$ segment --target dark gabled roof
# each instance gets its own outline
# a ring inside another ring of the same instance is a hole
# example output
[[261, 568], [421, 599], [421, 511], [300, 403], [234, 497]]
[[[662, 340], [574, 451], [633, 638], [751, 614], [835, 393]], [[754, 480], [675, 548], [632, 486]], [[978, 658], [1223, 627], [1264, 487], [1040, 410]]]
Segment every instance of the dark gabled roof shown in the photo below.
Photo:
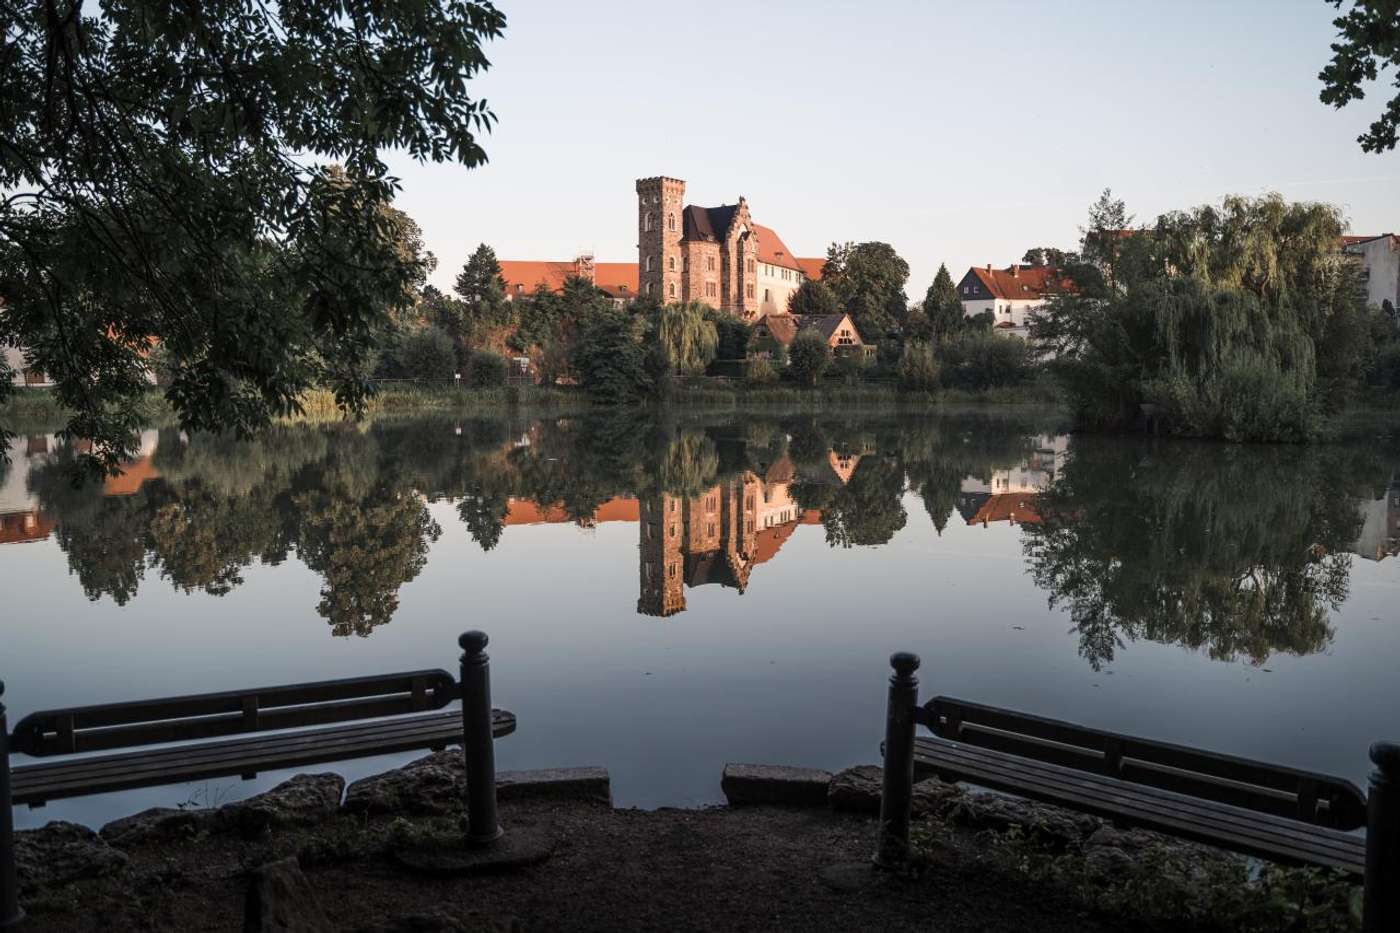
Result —
[[846, 315], [841, 314], [833, 315], [796, 315], [799, 330], [811, 328], [816, 330], [829, 340], [846, 319]]
[[738, 205], [727, 205], [711, 208], [706, 208], [695, 205], [687, 205], [683, 215], [683, 235], [685, 239], [718, 241], [723, 240], [738, 209]]

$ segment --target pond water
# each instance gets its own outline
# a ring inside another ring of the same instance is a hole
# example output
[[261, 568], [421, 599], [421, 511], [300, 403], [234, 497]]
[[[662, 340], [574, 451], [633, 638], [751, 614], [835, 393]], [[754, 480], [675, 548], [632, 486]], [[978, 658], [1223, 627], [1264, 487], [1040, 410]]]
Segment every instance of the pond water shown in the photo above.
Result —
[[[75, 486], [72, 449], [52, 435], [18, 436], [0, 473], [0, 666], [12, 722], [37, 709], [456, 665], [456, 635], [473, 627], [490, 633], [495, 703], [519, 714], [519, 732], [497, 744], [499, 768], [600, 765], [610, 768], [618, 805], [652, 806], [718, 803], [723, 763], [755, 761], [833, 768], [877, 760], [890, 652], [919, 652], [923, 696], [944, 694], [1100, 727], [1365, 780], [1368, 743], [1400, 734], [1400, 446], [1390, 440], [1288, 449], [1069, 436], [1055, 415], [834, 416], [712, 416], [386, 421], [366, 426], [284, 427], [249, 443], [150, 430], [123, 477]], [[15, 813], [21, 827], [63, 817], [95, 824], [149, 805], [231, 800], [269, 787], [285, 773], [73, 800]], [[400, 756], [324, 767], [356, 778], [412, 758]]]

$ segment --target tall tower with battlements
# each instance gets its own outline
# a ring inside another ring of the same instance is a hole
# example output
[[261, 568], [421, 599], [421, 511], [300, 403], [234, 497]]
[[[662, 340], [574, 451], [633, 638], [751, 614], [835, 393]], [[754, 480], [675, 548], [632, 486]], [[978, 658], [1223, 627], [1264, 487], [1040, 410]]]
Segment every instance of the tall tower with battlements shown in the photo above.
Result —
[[638, 236], [639, 288], [642, 295], [653, 297], [664, 303], [685, 300], [683, 284], [684, 261], [681, 248], [684, 226], [683, 218], [685, 181], [659, 176], [637, 180], [639, 232]]

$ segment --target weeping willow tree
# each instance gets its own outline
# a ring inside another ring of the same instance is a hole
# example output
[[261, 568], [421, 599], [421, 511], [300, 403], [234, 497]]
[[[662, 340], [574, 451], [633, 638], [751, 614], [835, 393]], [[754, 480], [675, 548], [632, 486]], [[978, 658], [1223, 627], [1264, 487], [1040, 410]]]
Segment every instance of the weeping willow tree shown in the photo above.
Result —
[[701, 302], [692, 301], [666, 305], [660, 308], [655, 321], [654, 336], [657, 347], [673, 372], [689, 375], [701, 374], [716, 355], [718, 344], [718, 333], [715, 323], [707, 317], [709, 308]]
[[[1300, 441], [1314, 437], [1321, 414], [1339, 409], [1364, 373], [1366, 309], [1353, 270], [1337, 248], [1345, 220], [1331, 205], [1287, 202], [1273, 194], [1259, 198], [1229, 197], [1221, 203], [1160, 216], [1153, 227], [1130, 231], [1087, 229], [1080, 253], [1067, 256], [1065, 277], [1073, 286], [1054, 298], [1032, 326], [1032, 336], [1056, 356], [1053, 367], [1070, 391], [1080, 427], [1101, 431], [1149, 427], [1171, 433], [1246, 441]], [[1113, 275], [1105, 270], [1100, 243], [1115, 242]]]

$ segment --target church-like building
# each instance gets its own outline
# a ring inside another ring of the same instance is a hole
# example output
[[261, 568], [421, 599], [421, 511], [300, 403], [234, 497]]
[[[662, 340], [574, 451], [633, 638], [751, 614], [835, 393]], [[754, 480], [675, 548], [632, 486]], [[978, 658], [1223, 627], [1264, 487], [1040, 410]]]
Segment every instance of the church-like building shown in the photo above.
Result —
[[786, 312], [790, 296], [810, 274], [818, 277], [821, 260], [796, 258], [773, 229], [754, 223], [746, 199], [741, 196], [736, 204], [708, 208], [684, 203], [685, 181], [661, 175], [637, 180], [639, 292], [665, 302], [699, 301], [748, 321], [765, 314]]

